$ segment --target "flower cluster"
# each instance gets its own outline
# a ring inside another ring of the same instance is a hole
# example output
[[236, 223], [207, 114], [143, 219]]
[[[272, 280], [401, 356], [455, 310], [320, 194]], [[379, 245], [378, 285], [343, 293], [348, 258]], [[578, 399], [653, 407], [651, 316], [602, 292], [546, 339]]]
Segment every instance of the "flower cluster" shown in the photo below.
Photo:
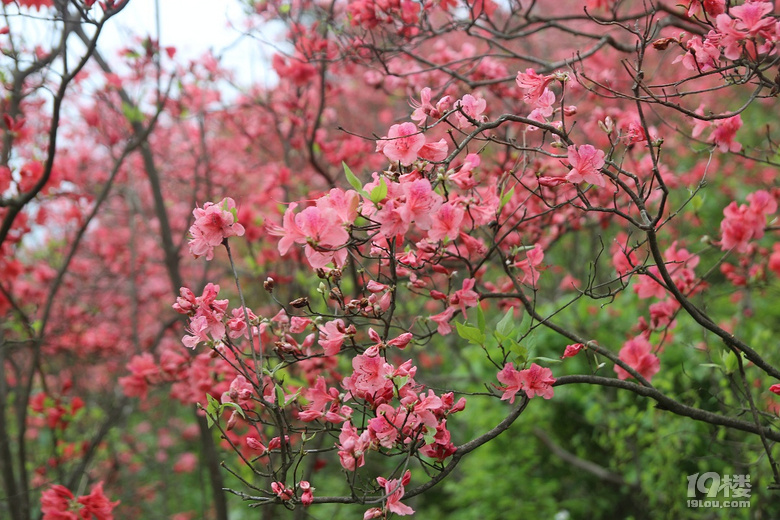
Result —
[[243, 236], [245, 231], [243, 226], [237, 222], [236, 215], [237, 210], [234, 200], [228, 197], [216, 204], [209, 202], [205, 203], [203, 208], [194, 208], [193, 213], [195, 220], [189, 230], [191, 238], [189, 242], [190, 252], [196, 257], [205, 255], [207, 260], [213, 259], [214, 248], [222, 244], [225, 239], [232, 236]]

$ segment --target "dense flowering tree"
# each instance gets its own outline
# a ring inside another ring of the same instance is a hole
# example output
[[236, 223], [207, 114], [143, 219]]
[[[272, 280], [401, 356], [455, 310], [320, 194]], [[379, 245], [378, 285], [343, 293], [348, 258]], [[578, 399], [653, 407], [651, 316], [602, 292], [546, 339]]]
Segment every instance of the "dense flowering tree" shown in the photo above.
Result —
[[[780, 484], [776, 455], [778, 357], [771, 345], [780, 256], [776, 233], [778, 147], [774, 109], [780, 18], [770, 2], [574, 2], [412, 1], [246, 2], [248, 31], [260, 34], [272, 23], [283, 21], [287, 38], [271, 61], [279, 80], [272, 88], [253, 86], [223, 101], [231, 77], [211, 55], [184, 65], [152, 38], [129, 42], [118, 68], [95, 49], [102, 25], [127, 2], [3, 2], [2, 50], [11, 64], [3, 70], [0, 230], [0, 473], [8, 501], [0, 510], [14, 520], [31, 518], [39, 508], [45, 518], [141, 517], [154, 513], [228, 517], [224, 487], [254, 507], [276, 505], [294, 512], [329, 504], [359, 504], [365, 519], [410, 515], [426, 505], [414, 497], [438, 489], [476, 449], [495, 441], [533, 409], [564, 409], [578, 391], [631, 418], [637, 412], [615, 390], [655, 402], [644, 424], [680, 417], [741, 440], [740, 465], [758, 458], [753, 489], [763, 497]], [[186, 480], [199, 463], [208, 474], [212, 505], [198, 513], [170, 504], [179, 487], [166, 478], [144, 483], [155, 466]], [[625, 478], [535, 432], [567, 464], [650, 497]], [[14, 19], [39, 16], [61, 32], [54, 46], [34, 48]], [[501, 418], [484, 428], [478, 410], [500, 410]], [[777, 507], [764, 500], [759, 506], [771, 516]], [[71, 48], [83, 45], [75, 65]]]

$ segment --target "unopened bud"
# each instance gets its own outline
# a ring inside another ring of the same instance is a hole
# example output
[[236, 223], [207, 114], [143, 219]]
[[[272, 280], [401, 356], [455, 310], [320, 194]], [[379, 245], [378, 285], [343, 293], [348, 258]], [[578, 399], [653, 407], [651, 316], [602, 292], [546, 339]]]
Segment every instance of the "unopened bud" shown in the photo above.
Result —
[[611, 134], [614, 129], [614, 123], [611, 117], [607, 116], [603, 122], [599, 120], [598, 124], [601, 130], [605, 132], [607, 134]]
[[226, 430], [230, 431], [231, 430], [235, 427], [237, 423], [238, 417], [237, 411], [234, 411], [231, 415], [228, 421], [226, 426]]
[[272, 277], [268, 277], [263, 283], [264, 289], [269, 292], [269, 293], [273, 291], [275, 284], [275, 282]]
[[309, 301], [307, 297], [302, 297], [295, 299], [289, 303], [292, 307], [297, 308], [301, 308], [306, 307], [309, 305]]

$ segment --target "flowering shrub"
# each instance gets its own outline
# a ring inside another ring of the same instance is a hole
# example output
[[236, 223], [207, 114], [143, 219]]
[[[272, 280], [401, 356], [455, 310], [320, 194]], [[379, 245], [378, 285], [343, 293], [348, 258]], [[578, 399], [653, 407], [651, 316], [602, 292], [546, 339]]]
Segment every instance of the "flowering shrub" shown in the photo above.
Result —
[[[288, 42], [270, 59], [279, 81], [271, 88], [254, 85], [229, 100], [223, 95], [231, 79], [212, 55], [184, 65], [151, 38], [129, 42], [117, 71], [96, 50], [97, 31], [128, 2], [2, 2], [7, 21], [37, 16], [69, 44], [47, 48], [29, 46], [15, 21], [0, 29], [0, 46], [13, 64], [4, 65], [0, 162], [0, 408], [0, 471], [7, 501], [0, 511], [10, 518], [94, 518], [167, 516], [228, 518], [228, 493], [249, 504], [291, 510], [353, 503], [366, 518], [435, 514], [424, 493], [442, 510], [497, 504], [551, 487], [552, 505], [528, 497], [530, 514], [550, 517], [569, 506], [582, 516], [646, 515], [650, 511], [690, 517], [679, 497], [658, 493], [698, 471], [754, 472], [756, 506], [766, 518], [779, 514], [766, 488], [780, 485], [776, 456], [779, 360], [773, 347], [780, 254], [776, 236], [778, 144], [774, 117], [779, 18], [771, 2], [686, 1], [680, 6], [656, 1], [520, 2], [338, 2], [246, 2], [246, 31], [256, 34], [281, 21]], [[509, 470], [549, 451], [563, 468], [539, 462], [540, 475]], [[622, 500], [588, 487], [590, 476], [568, 485], [572, 469], [592, 475]], [[64, 54], [80, 39], [84, 55]], [[688, 435], [671, 448], [658, 441]], [[212, 505], [198, 511], [204, 493]]]

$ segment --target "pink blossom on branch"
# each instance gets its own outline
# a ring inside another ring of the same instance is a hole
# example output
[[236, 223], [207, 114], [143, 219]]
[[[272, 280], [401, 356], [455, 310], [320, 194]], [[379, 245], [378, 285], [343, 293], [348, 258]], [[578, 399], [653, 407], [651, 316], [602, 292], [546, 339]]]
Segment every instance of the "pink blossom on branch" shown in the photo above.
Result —
[[599, 170], [605, 166], [605, 154], [602, 150], [598, 150], [591, 145], [586, 144], [578, 147], [574, 145], [568, 146], [568, 159], [572, 168], [565, 178], [570, 182], [575, 183], [587, 182], [603, 188], [606, 184], [603, 174]]
[[426, 139], [413, 123], [407, 122], [400, 124], [392, 125], [387, 135], [377, 141], [376, 151], [381, 152], [391, 161], [400, 163], [405, 166], [412, 164], [417, 158], [419, 152], [425, 144]]
[[103, 482], [99, 482], [91, 488], [90, 494], [76, 498], [70, 490], [60, 485], [54, 485], [42, 493], [41, 500], [41, 506], [42, 520], [85, 520], [89, 519], [102, 520], [113, 520], [113, 510], [120, 502], [110, 502], [103, 492]]
[[518, 391], [524, 391], [529, 398], [539, 395], [546, 399], [551, 399], [554, 395], [554, 390], [552, 386], [555, 382], [552, 372], [549, 368], [542, 367], [534, 363], [527, 369], [519, 371], [515, 369], [512, 363], [507, 363], [502, 370], [498, 372], [497, 378], [504, 386], [498, 388], [504, 391], [501, 400], [509, 399], [512, 404]]
[[382, 477], [377, 477], [377, 481], [384, 489], [385, 494], [387, 495], [386, 500], [385, 509], [400, 516], [412, 515], [415, 511], [410, 507], [400, 502], [404, 495], [405, 491], [405, 486], [408, 485], [411, 479], [411, 474], [408, 469], [400, 480], [396, 479], [388, 480]]
[[762, 238], [766, 224], [766, 216], [777, 212], [777, 203], [772, 195], [764, 190], [759, 190], [746, 197], [750, 205], [737, 205], [737, 201], [733, 201], [723, 210], [724, 218], [721, 224], [721, 248], [725, 250], [734, 249], [742, 254], [748, 251], [750, 241]]
[[[652, 346], [644, 336], [638, 336], [626, 342], [621, 349], [619, 355], [620, 360], [627, 364], [643, 377], [649, 381], [660, 369], [660, 361], [658, 357], [652, 353]], [[634, 377], [621, 367], [615, 365], [614, 369], [617, 374], [619, 379], [623, 380]]]
[[213, 259], [213, 249], [221, 245], [226, 238], [233, 236], [243, 236], [245, 230], [243, 226], [236, 221], [236, 208], [235, 201], [228, 197], [216, 204], [209, 202], [205, 203], [203, 207], [192, 210], [195, 221], [189, 229], [191, 237], [189, 244], [190, 252], [196, 257], [205, 255], [207, 260]]
[[585, 346], [585, 345], [581, 343], [571, 344], [566, 346], [564, 353], [561, 357], [561, 359], [572, 357], [576, 356]]

